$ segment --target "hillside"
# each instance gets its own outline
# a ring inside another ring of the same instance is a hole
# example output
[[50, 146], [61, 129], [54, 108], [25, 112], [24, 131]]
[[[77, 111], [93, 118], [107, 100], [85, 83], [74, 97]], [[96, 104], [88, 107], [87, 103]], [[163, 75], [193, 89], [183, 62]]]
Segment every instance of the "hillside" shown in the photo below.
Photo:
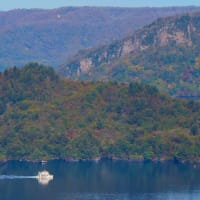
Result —
[[200, 155], [199, 145], [200, 141], [199, 123], [200, 119], [200, 104], [196, 102], [192, 101], [177, 100], [159, 92], [156, 88], [137, 83], [123, 84], [118, 84], [114, 82], [109, 82], [105, 83], [101, 82], [94, 83], [90, 82], [76, 82], [63, 79], [56, 75], [53, 69], [33, 63], [25, 66], [21, 69], [15, 68], [8, 69], [0, 74], [0, 160], [15, 159], [42, 160], [59, 158], [60, 159], [92, 159], [102, 157], [124, 159], [142, 160], [144, 159], [151, 160], [156, 159], [160, 160], [173, 159], [195, 161], [199, 161]]
[[79, 53], [78, 55], [70, 59], [68, 63], [63, 65], [59, 68], [60, 73], [70, 78], [84, 80], [110, 80], [124, 82], [137, 81], [154, 85], [172, 95], [183, 96], [185, 95], [200, 96], [200, 30], [200, 13], [194, 13], [196, 14], [184, 15], [160, 19], [149, 25], [135, 32], [132, 36], [120, 41], [115, 42], [109, 45], [96, 49]]
[[0, 67], [1, 71], [7, 67], [14, 66], [21, 66], [29, 62], [34, 61], [53, 66], [55, 67], [65, 62], [66, 59], [75, 54], [80, 50], [110, 43], [112, 41], [121, 39], [131, 34], [136, 30], [152, 22], [157, 18], [172, 15], [200, 10], [198, 7], [163, 8], [106, 8], [84, 7], [65, 7], [60, 9], [44, 10], [37, 9], [29, 10], [14, 10], [6, 12], [0, 12]]

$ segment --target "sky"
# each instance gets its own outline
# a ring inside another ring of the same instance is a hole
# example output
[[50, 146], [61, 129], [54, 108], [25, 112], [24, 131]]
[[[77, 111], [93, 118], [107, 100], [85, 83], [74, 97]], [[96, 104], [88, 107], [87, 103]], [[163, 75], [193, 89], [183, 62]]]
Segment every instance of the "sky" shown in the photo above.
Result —
[[68, 6], [105, 6], [124, 7], [153, 7], [174, 6], [186, 6], [193, 5], [200, 6], [200, 0], [0, 0], [0, 10], [8, 10], [22, 8], [47, 8], [45, 9], [54, 8]]

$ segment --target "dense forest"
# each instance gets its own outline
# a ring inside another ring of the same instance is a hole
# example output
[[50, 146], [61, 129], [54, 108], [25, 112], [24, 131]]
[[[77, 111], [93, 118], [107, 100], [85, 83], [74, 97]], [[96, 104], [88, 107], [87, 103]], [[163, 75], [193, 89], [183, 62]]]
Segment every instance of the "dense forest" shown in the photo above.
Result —
[[116, 82], [76, 82], [59, 77], [52, 68], [40, 65], [36, 63], [30, 63], [20, 69], [15, 67], [6, 70], [0, 74], [0, 160], [16, 159], [37, 161], [36, 160], [60, 159], [79, 160], [103, 158], [139, 160], [164, 160], [173, 159], [183, 161], [200, 161], [200, 103], [190, 100], [188, 101], [175, 99], [159, 91], [155, 87], [134, 82], [127, 84], [120, 84]]

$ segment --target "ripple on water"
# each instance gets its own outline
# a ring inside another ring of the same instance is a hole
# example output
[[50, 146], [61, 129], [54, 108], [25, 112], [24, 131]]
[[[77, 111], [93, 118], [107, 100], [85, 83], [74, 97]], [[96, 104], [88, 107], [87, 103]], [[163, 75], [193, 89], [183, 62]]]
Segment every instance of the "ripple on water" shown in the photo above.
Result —
[[130, 199], [128, 194], [114, 194], [98, 193], [71, 193], [67, 194], [64, 194], [60, 195], [60, 196], [59, 200], [126, 200]]
[[63, 194], [57, 199], [60, 200], [195, 200], [200, 199], [200, 191], [195, 191], [193, 192], [185, 192], [181, 193], [177, 192], [157, 193], [135, 194], [136, 195], [124, 194], [117, 194], [91, 193], [75, 193]]

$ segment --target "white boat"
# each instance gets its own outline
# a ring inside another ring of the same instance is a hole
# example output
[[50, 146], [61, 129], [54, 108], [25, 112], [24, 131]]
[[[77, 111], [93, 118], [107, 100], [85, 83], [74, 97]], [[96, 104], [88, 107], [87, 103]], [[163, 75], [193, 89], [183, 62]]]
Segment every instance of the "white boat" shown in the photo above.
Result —
[[38, 175], [36, 177], [38, 180], [38, 182], [44, 185], [48, 184], [50, 180], [53, 180], [53, 175], [49, 174], [49, 172], [45, 170], [43, 171], [38, 172]]
[[52, 180], [53, 179], [53, 175], [49, 174], [49, 172], [45, 170], [44, 171], [38, 172], [37, 178], [40, 179], [47, 179]]

